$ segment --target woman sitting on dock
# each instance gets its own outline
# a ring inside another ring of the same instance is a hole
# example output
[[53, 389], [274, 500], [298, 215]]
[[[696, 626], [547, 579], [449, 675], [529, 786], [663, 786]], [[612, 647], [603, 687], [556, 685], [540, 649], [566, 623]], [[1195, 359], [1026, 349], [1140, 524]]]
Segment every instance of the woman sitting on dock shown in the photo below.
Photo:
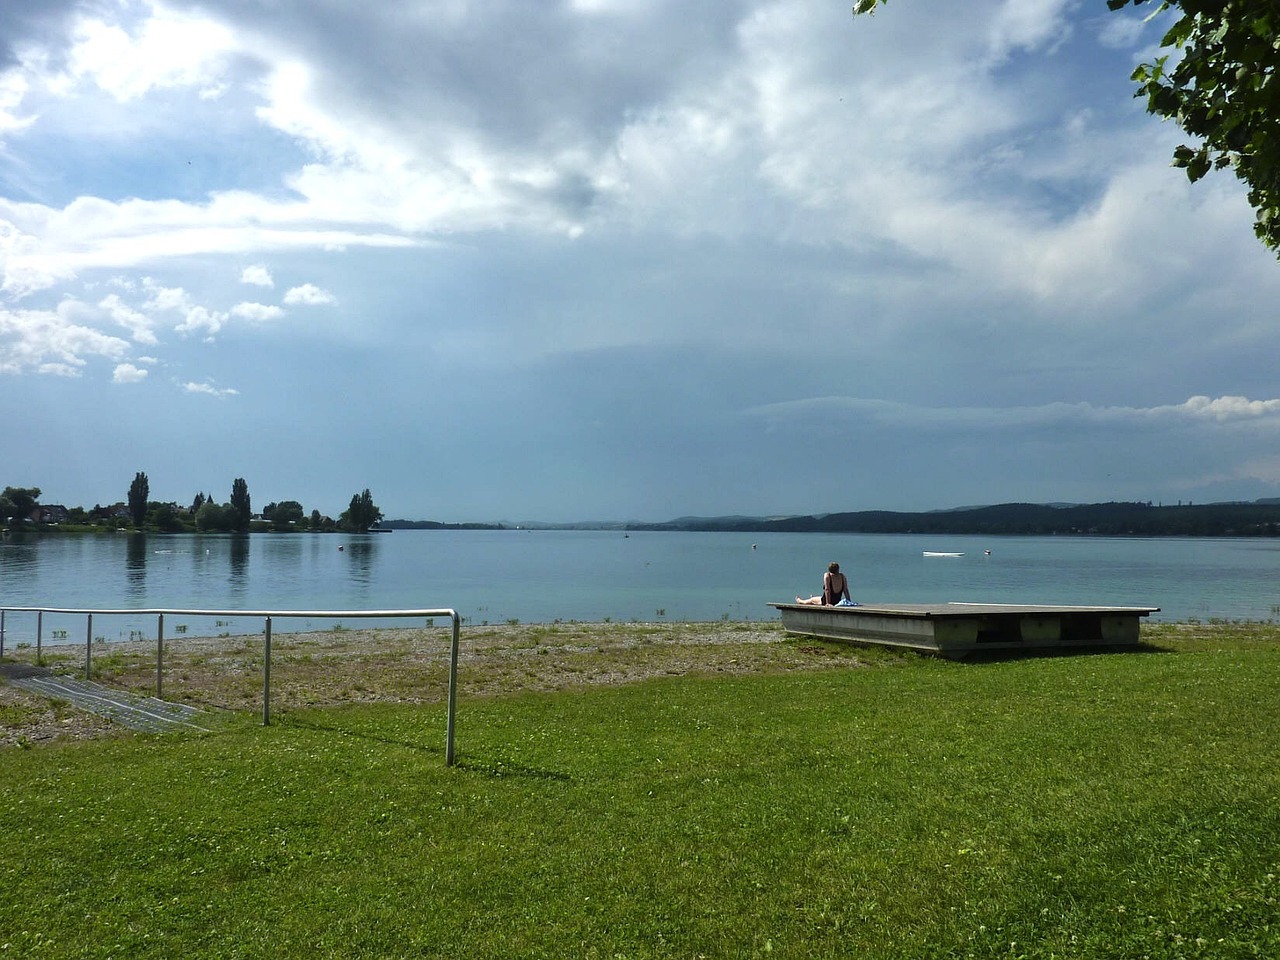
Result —
[[846, 575], [841, 573], [838, 562], [831, 562], [823, 579], [823, 594], [805, 599], [797, 597], [796, 602], [800, 604], [821, 605], [837, 605], [842, 598], [851, 602]]

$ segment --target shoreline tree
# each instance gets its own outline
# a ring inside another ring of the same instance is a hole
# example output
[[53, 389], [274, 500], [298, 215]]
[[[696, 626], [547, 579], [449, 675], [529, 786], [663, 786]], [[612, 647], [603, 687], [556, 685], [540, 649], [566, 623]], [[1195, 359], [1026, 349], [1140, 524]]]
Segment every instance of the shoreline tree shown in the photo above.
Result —
[[15, 519], [20, 520], [29, 519], [41, 494], [40, 488], [28, 488], [6, 487], [0, 493], [0, 521], [11, 524]]
[[373, 502], [370, 490], [366, 488], [362, 493], [352, 496], [348, 510], [343, 513], [339, 519], [339, 524], [341, 528], [363, 533], [368, 532], [369, 528], [382, 519], [382, 512]]
[[303, 507], [300, 502], [287, 500], [269, 503], [262, 511], [262, 518], [270, 522], [275, 530], [306, 529], [306, 515]]
[[137, 472], [129, 488], [127, 501], [129, 513], [135, 529], [141, 530], [145, 523], [148, 509], [149, 487], [149, 481], [145, 472]]
[[247, 483], [243, 478], [236, 478], [233, 482], [230, 505], [234, 513], [234, 529], [238, 532], [245, 532], [249, 531], [252, 513], [250, 496]]

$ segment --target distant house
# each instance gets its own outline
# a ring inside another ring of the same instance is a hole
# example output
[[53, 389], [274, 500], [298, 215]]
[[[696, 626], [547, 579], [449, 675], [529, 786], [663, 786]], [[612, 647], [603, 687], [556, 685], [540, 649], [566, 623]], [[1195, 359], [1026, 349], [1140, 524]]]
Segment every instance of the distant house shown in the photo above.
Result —
[[94, 522], [119, 518], [128, 519], [132, 516], [126, 503], [118, 502], [107, 506], [97, 505], [88, 513], [90, 517]]
[[69, 511], [65, 506], [57, 504], [38, 505], [33, 509], [30, 518], [33, 522], [45, 524], [58, 524], [68, 522], [69, 518]]

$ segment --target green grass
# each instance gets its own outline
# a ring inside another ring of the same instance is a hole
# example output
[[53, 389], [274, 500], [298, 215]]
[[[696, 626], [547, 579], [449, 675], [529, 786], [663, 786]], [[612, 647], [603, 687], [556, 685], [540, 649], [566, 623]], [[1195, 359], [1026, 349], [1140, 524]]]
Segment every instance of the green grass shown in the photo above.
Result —
[[967, 665], [912, 658], [861, 668], [781, 675], [655, 679], [640, 684], [459, 702], [456, 768], [443, 766], [444, 708], [398, 705], [288, 712], [264, 729], [247, 717], [207, 737], [145, 737], [0, 753], [0, 957], [520, 957], [1223, 958], [1280, 956], [1280, 646], [1228, 636], [1174, 652], [1033, 659]]

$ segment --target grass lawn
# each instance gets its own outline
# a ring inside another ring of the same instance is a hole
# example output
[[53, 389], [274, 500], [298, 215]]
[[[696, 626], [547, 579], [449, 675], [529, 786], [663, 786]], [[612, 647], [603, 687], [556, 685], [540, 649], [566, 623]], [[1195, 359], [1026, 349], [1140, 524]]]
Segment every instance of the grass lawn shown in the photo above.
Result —
[[233, 714], [210, 735], [133, 736], [0, 753], [0, 957], [516, 957], [1219, 958], [1280, 956], [1280, 628], [1157, 627], [1147, 633], [1162, 651], [969, 663], [886, 656], [848, 669], [660, 677], [611, 686], [459, 698], [456, 767], [443, 764], [444, 708], [435, 703], [288, 709], [264, 729], [249, 711]]

